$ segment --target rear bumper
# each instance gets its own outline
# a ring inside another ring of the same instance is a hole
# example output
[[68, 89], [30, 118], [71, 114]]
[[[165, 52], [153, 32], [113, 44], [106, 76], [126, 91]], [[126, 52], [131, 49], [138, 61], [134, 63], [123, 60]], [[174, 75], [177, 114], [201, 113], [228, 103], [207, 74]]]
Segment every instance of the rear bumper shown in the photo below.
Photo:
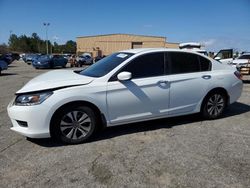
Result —
[[231, 104], [237, 101], [240, 97], [242, 92], [243, 86], [243, 82], [240, 80], [236, 81], [233, 85], [232, 83], [232, 86], [228, 92], [230, 99], [229, 104]]

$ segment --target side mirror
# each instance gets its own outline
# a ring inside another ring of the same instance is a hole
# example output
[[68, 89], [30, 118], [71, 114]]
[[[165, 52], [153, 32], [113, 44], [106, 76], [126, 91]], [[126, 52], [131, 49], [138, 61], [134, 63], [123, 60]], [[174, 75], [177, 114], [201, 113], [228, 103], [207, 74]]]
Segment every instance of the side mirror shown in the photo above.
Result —
[[129, 72], [122, 72], [118, 74], [117, 77], [119, 81], [123, 81], [130, 80], [132, 76], [133, 75]]
[[215, 57], [215, 61], [216, 60], [218, 61], [222, 59], [219, 57]]

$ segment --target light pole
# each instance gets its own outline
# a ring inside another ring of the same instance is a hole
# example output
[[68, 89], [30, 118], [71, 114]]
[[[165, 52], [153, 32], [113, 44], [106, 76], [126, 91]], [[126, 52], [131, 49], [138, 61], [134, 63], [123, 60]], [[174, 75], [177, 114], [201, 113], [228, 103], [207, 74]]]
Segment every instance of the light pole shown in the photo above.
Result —
[[46, 49], [48, 55], [48, 25], [49, 27], [50, 23], [45, 23], [44, 21], [43, 25], [45, 26], [46, 32]]
[[[54, 53], [55, 53], [55, 43], [57, 39], [59, 38], [56, 36], [53, 37], [53, 40], [54, 40], [53, 46], [54, 45]], [[52, 48], [51, 48], [52, 49]], [[52, 50], [51, 51], [52, 51]]]

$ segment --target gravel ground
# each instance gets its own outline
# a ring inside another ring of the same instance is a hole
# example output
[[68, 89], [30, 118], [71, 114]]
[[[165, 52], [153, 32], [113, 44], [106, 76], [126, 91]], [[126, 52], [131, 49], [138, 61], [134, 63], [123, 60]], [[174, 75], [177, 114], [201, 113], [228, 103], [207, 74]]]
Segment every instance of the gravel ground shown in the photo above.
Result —
[[36, 70], [22, 61], [12, 63], [10, 67], [0, 78], [0, 179], [0, 187], [127, 187], [249, 187], [250, 181], [250, 77], [245, 77], [244, 90], [240, 99], [229, 108], [221, 119], [210, 121], [204, 121], [197, 115], [179, 117], [126, 125], [107, 129], [98, 134], [91, 142], [83, 144], [66, 146], [58, 144], [49, 139], [28, 139], [13, 132], [9, 129], [11, 123], [7, 115], [6, 108], [14, 93], [24, 85], [29, 79], [49, 70]]

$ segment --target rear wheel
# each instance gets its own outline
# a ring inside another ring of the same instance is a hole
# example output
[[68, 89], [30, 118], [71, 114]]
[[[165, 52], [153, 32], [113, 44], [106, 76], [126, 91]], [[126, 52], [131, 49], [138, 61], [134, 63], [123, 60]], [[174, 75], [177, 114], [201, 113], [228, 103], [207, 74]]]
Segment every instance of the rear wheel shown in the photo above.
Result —
[[97, 117], [94, 111], [90, 108], [86, 106], [77, 106], [73, 107], [70, 107], [62, 109], [55, 117], [52, 125], [51, 130], [52, 137], [53, 137], [65, 143], [72, 144], [76, 144], [81, 143], [86, 141], [92, 136], [96, 129], [97, 125]]
[[204, 100], [201, 111], [204, 118], [209, 119], [215, 119], [221, 116], [225, 109], [226, 105], [226, 95], [224, 93], [220, 92], [214, 92], [210, 94], [204, 99]]
[[0, 74], [1, 76], [2, 69], [0, 67]]

